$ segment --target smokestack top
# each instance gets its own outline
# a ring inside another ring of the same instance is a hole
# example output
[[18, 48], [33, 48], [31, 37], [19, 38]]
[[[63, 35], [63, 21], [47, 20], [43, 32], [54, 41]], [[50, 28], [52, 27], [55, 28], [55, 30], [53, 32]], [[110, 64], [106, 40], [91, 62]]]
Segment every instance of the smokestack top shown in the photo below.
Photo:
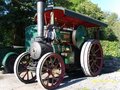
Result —
[[46, 2], [46, 0], [37, 0], [39, 1]]
[[38, 31], [38, 37], [43, 37], [44, 29], [44, 4], [46, 3], [42, 2], [46, 0], [38, 0], [37, 5], [37, 17]]

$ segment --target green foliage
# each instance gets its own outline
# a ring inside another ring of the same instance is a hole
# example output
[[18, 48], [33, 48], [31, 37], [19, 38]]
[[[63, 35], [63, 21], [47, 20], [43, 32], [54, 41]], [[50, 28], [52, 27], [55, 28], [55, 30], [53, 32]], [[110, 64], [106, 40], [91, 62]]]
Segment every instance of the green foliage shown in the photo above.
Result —
[[101, 46], [102, 44], [103, 51], [105, 58], [118, 57], [120, 58], [120, 43], [117, 41], [101, 41]]
[[81, 3], [89, 0], [70, 0], [68, 1], [72, 3], [72, 4], [69, 8], [72, 10], [76, 11], [76, 7]]
[[[20, 40], [19, 38], [23, 38], [24, 36], [24, 31], [25, 27], [34, 23], [33, 20], [33, 18], [36, 12], [36, 1], [38, 0], [10, 0], [13, 1], [9, 4], [5, 4], [4, 0], [0, 0], [0, 37], [2, 38], [0, 38], [2, 42], [0, 44], [9, 45], [14, 42], [14, 39], [16, 36], [18, 39], [15, 40], [19, 42]], [[55, 0], [55, 4], [58, 6], [61, 6], [75, 11], [89, 16], [102, 21], [106, 22], [108, 25], [108, 27], [102, 30], [101, 31], [101, 39], [113, 41], [118, 40], [120, 41], [120, 21], [118, 21], [118, 16], [114, 13], [104, 12], [95, 4], [94, 4], [89, 0]], [[5, 14], [6, 9], [9, 13], [7, 14]], [[15, 36], [13, 35], [16, 34]], [[20, 37], [17, 36], [22, 36]], [[17, 31], [17, 35], [16, 33]], [[23, 41], [22, 42], [23, 44]]]
[[[19, 39], [24, 37], [24, 31], [25, 27], [31, 24], [33, 24], [33, 16], [35, 15], [36, 11], [33, 9], [35, 9], [34, 5], [35, 7], [35, 0], [12, 0], [12, 2], [8, 4], [5, 3], [4, 0], [0, 0], [0, 31], [4, 32], [1, 35], [1, 37], [3, 37], [6, 39], [3, 39], [3, 43], [1, 44], [6, 45], [10, 45], [11, 42], [15, 44], [17, 41], [17, 45], [19, 43], [23, 43], [19, 45], [23, 45], [24, 41], [22, 41]], [[3, 12], [7, 11], [8, 13], [6, 14]], [[13, 34], [12, 36], [11, 38], [11, 34]], [[16, 42], [13, 41], [15, 40]], [[15, 38], [17, 39], [14, 39]]]
[[103, 20], [111, 26], [118, 20], [118, 15], [116, 13], [104, 12], [104, 17], [106, 18]]
[[102, 31], [102, 34], [101, 37], [102, 35], [101, 39], [113, 41], [118, 40], [120, 40], [119, 35], [119, 29], [118, 28], [120, 27], [120, 23], [119, 23], [117, 14], [113, 13], [106, 12], [104, 13], [104, 17], [105, 17], [103, 21], [107, 23], [108, 25], [109, 26]]
[[104, 28], [100, 30], [100, 35], [99, 35], [101, 40], [105, 40], [114, 41], [118, 41], [118, 38], [117, 37], [111, 28], [109, 26], [106, 28]]
[[[13, 30], [7, 30], [3, 29], [5, 30], [0, 29], [0, 46], [9, 46], [13, 44], [13, 41], [11, 40], [14, 40], [14, 34]], [[9, 37], [9, 38], [8, 39], [8, 37]]]
[[79, 6], [76, 7], [76, 11], [89, 16], [99, 20], [101, 20], [105, 17], [103, 17], [103, 13], [99, 7], [95, 4], [91, 3], [93, 2], [87, 1], [85, 1], [83, 2], [77, 5]]
[[112, 29], [115, 34], [117, 38], [117, 41], [118, 39], [120, 43], [120, 21], [116, 21], [113, 25]]
[[61, 6], [68, 9], [72, 9], [70, 8], [73, 7], [73, 3], [68, 0], [63, 0], [65, 1], [61, 0], [56, 0], [55, 2], [55, 6]]

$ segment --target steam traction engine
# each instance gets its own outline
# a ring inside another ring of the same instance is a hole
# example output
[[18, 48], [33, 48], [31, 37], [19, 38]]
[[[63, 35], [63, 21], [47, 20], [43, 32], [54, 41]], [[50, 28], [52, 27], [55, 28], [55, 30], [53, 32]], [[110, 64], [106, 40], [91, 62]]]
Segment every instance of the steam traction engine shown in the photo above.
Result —
[[46, 89], [53, 89], [60, 85], [64, 77], [65, 73], [66, 73], [75, 69], [82, 69], [85, 75], [88, 76], [95, 76], [99, 74], [102, 68], [103, 62], [103, 53], [102, 48], [98, 39], [98, 30], [94, 30], [93, 35], [93, 37], [90, 37], [88, 31], [89, 33], [90, 28], [96, 27], [97, 28], [101, 27], [106, 26], [106, 24], [99, 21], [91, 18], [87, 16], [80, 14], [74, 12], [61, 7], [55, 7], [53, 6], [53, 2], [50, 2], [50, 0], [48, 0], [48, 6], [44, 9], [45, 1], [43, 0], [39, 0], [37, 3], [37, 16], [36, 14], [35, 18], [37, 21], [37, 30], [38, 34], [36, 38], [32, 39], [30, 49], [23, 53], [18, 56], [15, 63], [14, 67], [14, 71], [17, 78], [21, 81], [25, 83], [29, 83], [34, 82], [36, 78], [40, 85]]

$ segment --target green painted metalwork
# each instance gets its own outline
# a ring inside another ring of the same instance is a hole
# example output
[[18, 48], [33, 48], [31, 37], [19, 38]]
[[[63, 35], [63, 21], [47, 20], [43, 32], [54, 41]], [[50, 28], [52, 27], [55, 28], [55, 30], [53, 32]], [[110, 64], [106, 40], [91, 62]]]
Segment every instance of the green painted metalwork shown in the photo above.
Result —
[[62, 47], [62, 51], [61, 55], [62, 53], [65, 59], [65, 64], [73, 64], [74, 62], [74, 53], [72, 51], [72, 46], [68, 45], [63, 45]]
[[[29, 48], [33, 38], [34, 39], [34, 37], [36, 37], [37, 36], [37, 26], [36, 25], [31, 25], [31, 26], [29, 26], [26, 28], [26, 30], [25, 30], [25, 35], [26, 37], [25, 37], [25, 48], [19, 48], [19, 45], [18, 48], [14, 48], [14, 47], [0, 47], [0, 68], [1, 66], [5, 66], [6, 61], [8, 60], [8, 57], [14, 54], [16, 54], [18, 55], [24, 51], [26, 50], [29, 50]], [[25, 49], [26, 48], [26, 49]]]
[[0, 67], [3, 66], [6, 60], [9, 55], [10, 52], [10, 55], [14, 53], [20, 54], [21, 53], [26, 50], [24, 49], [26, 48], [21, 48], [7, 47], [0, 47]]
[[53, 44], [53, 49], [55, 53], [59, 53], [59, 55], [62, 51], [62, 47], [59, 43], [59, 45], [57, 44]]
[[53, 44], [53, 48], [54, 52], [62, 55], [64, 59], [65, 64], [70, 64], [74, 63], [74, 52], [72, 52], [72, 46], [68, 45], [60, 44]]
[[87, 32], [84, 26], [79, 26], [76, 31], [74, 35], [74, 41], [75, 47], [76, 45], [79, 49], [85, 40], [87, 35]]
[[69, 53], [71, 52], [67, 53], [68, 54], [65, 58], [65, 64], [73, 64], [74, 62], [74, 52]]
[[7, 61], [9, 56], [10, 57], [12, 55], [16, 55], [18, 54], [14, 52], [11, 52], [7, 53], [4, 57], [2, 61], [2, 64], [4, 67]]
[[10, 47], [0, 47], [0, 67], [3, 66], [5, 66], [5, 64], [8, 59], [11, 55], [16, 55], [17, 54], [18, 55], [24, 51], [27, 50], [29, 50], [30, 45], [32, 41], [32, 39], [34, 39], [37, 35], [37, 25], [30, 25], [32, 26], [28, 26], [25, 31], [25, 48], [19, 48], [19, 45], [18, 48]]
[[37, 37], [37, 25], [31, 25], [27, 27], [26, 26], [25, 33], [25, 44], [26, 50], [29, 50], [31, 42], [32, 42], [35, 37]]
[[56, 29], [55, 31], [56, 35], [56, 40], [54, 41], [59, 42], [61, 40], [60, 29]]
[[12, 49], [11, 48], [5, 47], [0, 47], [0, 68], [2, 65], [2, 61], [4, 57], [6, 54], [6, 53], [10, 52], [8, 51]]
[[60, 34], [61, 39], [61, 43], [69, 42], [69, 44], [72, 40], [71, 41], [72, 35], [71, 33], [73, 32], [69, 31], [65, 30], [67, 31], [61, 31]]

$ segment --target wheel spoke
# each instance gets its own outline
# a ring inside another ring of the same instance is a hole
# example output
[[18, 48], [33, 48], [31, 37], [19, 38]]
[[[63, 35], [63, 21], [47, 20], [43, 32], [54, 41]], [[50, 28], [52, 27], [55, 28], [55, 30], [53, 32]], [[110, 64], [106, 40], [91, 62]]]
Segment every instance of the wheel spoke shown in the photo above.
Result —
[[94, 63], [91, 67], [91, 71], [94, 72], [95, 71], [95, 67]]
[[99, 59], [104, 59], [101, 57], [96, 57], [97, 61]]
[[[54, 68], [58, 69], [59, 64], [58, 62], [55, 66], [54, 64]], [[61, 68], [60, 66], [59, 68]]]
[[31, 76], [33, 79], [33, 73], [31, 71]]
[[51, 65], [52, 67], [56, 66], [54, 64], [57, 58], [50, 57]]
[[43, 69], [43, 71], [48, 71], [50, 69], [48, 67], [44, 66]]
[[99, 65], [95, 64], [95, 65], [99, 70], [100, 66]]
[[49, 56], [51, 65], [53, 64], [53, 60], [51, 56], [50, 58]]
[[89, 63], [93, 62], [93, 59], [91, 59], [90, 58]]
[[93, 44], [92, 49], [91, 47], [91, 52], [94, 53], [95, 48], [96, 44]]
[[[45, 85], [47, 85], [48, 87], [49, 81], [49, 77], [50, 75], [48, 73], [47, 77], [46, 77], [43, 79], [42, 79]], [[45, 84], [45, 83], [46, 83], [47, 84]]]
[[42, 80], [48, 80], [50, 75], [48, 73], [47, 77], [46, 77]]
[[95, 66], [94, 65], [94, 62], [92, 62], [90, 66], [91, 67]]
[[49, 66], [49, 62], [47, 60], [44, 65], [46, 65], [47, 69]]
[[95, 72], [97, 72], [100, 68], [100, 66], [96, 64], [95, 65], [95, 69], [96, 67]]
[[101, 68], [101, 62], [98, 62], [98, 60], [95, 64], [97, 68]]
[[52, 79], [52, 86], [54, 83], [55, 77], [52, 72], [51, 74], [53, 78]]
[[94, 53], [96, 54], [100, 49], [99, 47], [97, 50], [96, 49]]
[[55, 63], [56, 60], [57, 62], [57, 58], [55, 56], [53, 64], [54, 63]]
[[26, 74], [27, 76], [28, 71], [29, 70], [27, 70], [23, 77], [21, 78], [25, 78]]
[[92, 62], [90, 66], [91, 66], [91, 69], [93, 73], [96, 73], [100, 68], [100, 66], [96, 63], [98, 62]]
[[27, 73], [27, 80], [29, 80], [29, 70]]
[[47, 80], [47, 86], [49, 86], [49, 80]]

